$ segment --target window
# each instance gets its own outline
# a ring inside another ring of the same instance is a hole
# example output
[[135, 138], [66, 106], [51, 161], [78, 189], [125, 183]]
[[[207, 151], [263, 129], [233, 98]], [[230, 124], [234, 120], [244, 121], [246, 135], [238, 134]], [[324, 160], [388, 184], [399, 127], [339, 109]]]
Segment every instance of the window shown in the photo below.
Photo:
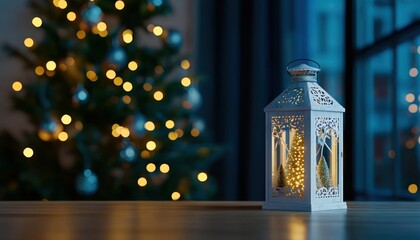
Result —
[[420, 98], [419, 60], [420, 56], [420, 14], [414, 9], [419, 9], [420, 1], [410, 0], [355, 0], [355, 10], [356, 30], [355, 34], [356, 46], [355, 70], [354, 115], [354, 169], [353, 176], [356, 193], [356, 199], [419, 199], [415, 185], [419, 185], [420, 173], [420, 114], [419, 110]]

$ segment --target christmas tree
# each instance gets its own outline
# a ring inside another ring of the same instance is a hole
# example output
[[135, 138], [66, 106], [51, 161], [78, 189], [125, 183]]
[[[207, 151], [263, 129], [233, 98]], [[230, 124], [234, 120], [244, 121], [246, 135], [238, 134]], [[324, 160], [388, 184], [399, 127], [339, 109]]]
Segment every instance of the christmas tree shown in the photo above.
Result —
[[301, 196], [303, 195], [304, 183], [304, 139], [303, 134], [296, 134], [292, 140], [288, 154], [286, 160], [286, 172], [287, 176], [286, 178], [287, 182], [287, 186], [291, 187], [292, 193], [297, 194]]
[[285, 171], [282, 164], [280, 164], [280, 166], [278, 170], [277, 177], [278, 177], [277, 180], [277, 186], [281, 188], [283, 188], [287, 186], [287, 183], [285, 175]]
[[[215, 191], [215, 183], [206, 172], [219, 151], [208, 141], [203, 120], [196, 115], [201, 101], [197, 80], [188, 73], [191, 62], [180, 53], [183, 40], [180, 32], [153, 24], [156, 17], [172, 13], [169, 1], [161, 0], [28, 0], [36, 15], [31, 22], [41, 33], [41, 37], [29, 37], [23, 40], [28, 51], [21, 51], [15, 46], [5, 46], [8, 52], [22, 61], [35, 74], [24, 86], [20, 81], [13, 84], [15, 107], [26, 113], [36, 130], [25, 133], [13, 171], [0, 187], [0, 198], [13, 199], [186, 199], [209, 199]], [[157, 46], [146, 45], [145, 38], [151, 39]]]
[[332, 182], [331, 184], [329, 169], [325, 159], [324, 156], [321, 155], [321, 159], [319, 160], [317, 165], [316, 172], [317, 188], [325, 187], [327, 189], [332, 187]]

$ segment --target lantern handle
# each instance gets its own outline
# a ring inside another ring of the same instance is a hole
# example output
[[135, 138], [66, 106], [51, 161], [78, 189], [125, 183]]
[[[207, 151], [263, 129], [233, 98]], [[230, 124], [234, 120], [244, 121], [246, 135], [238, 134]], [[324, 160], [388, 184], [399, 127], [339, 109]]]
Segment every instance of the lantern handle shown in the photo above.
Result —
[[300, 61], [309, 61], [316, 64], [321, 71], [321, 65], [317, 62], [311, 59], [303, 58], [299, 59], [297, 59], [292, 61], [288, 63], [286, 67], [287, 71], [289, 70], [289, 66], [294, 63]]

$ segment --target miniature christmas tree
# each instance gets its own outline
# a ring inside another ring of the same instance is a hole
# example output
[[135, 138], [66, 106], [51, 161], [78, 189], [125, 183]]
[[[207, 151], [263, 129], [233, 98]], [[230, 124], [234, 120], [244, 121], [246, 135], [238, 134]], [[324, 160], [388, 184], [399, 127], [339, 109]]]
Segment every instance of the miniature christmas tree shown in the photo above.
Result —
[[287, 186], [291, 187], [293, 193], [298, 193], [299, 195], [303, 194], [304, 184], [304, 138], [302, 134], [295, 134], [290, 147], [286, 160], [286, 171], [287, 175], [286, 178]]
[[16, 108], [26, 113], [35, 130], [27, 133], [21, 143], [21, 149], [28, 147], [27, 154], [16, 153], [20, 158], [16, 174], [9, 174], [14, 178], [6, 181], [15, 183], [13, 189], [5, 189], [5, 183], [0, 188], [0, 192], [14, 191], [8, 195], [18, 199], [169, 199], [209, 199], [215, 191], [215, 183], [208, 176], [206, 171], [216, 157], [216, 148], [208, 140], [204, 123], [197, 114], [201, 99], [197, 81], [188, 72], [191, 64], [187, 58], [181, 55], [182, 37], [179, 31], [154, 24], [155, 18], [171, 13], [171, 6], [167, 0], [49, 0], [28, 0], [36, 15], [31, 21], [41, 34], [23, 40], [28, 51], [22, 51], [14, 46], [6, 46], [9, 53], [22, 61], [34, 74], [13, 97]]
[[332, 187], [332, 185], [330, 177], [329, 169], [325, 159], [321, 154], [321, 158], [318, 162], [317, 169], [316, 167], [317, 183], [317, 188], [323, 187], [327, 188], [327, 189]]
[[287, 186], [287, 183], [284, 169], [282, 164], [280, 164], [280, 168], [279, 166], [277, 177], [278, 175], [277, 182], [277, 186], [281, 188], [283, 188]]

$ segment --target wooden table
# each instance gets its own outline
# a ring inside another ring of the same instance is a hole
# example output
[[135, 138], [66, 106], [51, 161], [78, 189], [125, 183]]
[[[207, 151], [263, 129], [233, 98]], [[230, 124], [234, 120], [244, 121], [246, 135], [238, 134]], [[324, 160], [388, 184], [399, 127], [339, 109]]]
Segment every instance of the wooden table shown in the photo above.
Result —
[[312, 213], [275, 211], [261, 210], [261, 202], [80, 202], [49, 202], [0, 202], [0, 239], [28, 239], [32, 240], [43, 239], [65, 240], [76, 239], [144, 239], [148, 240], [173, 239], [288, 239], [298, 240], [307, 239], [420, 239], [420, 202], [348, 202], [348, 210], [318, 212]]

